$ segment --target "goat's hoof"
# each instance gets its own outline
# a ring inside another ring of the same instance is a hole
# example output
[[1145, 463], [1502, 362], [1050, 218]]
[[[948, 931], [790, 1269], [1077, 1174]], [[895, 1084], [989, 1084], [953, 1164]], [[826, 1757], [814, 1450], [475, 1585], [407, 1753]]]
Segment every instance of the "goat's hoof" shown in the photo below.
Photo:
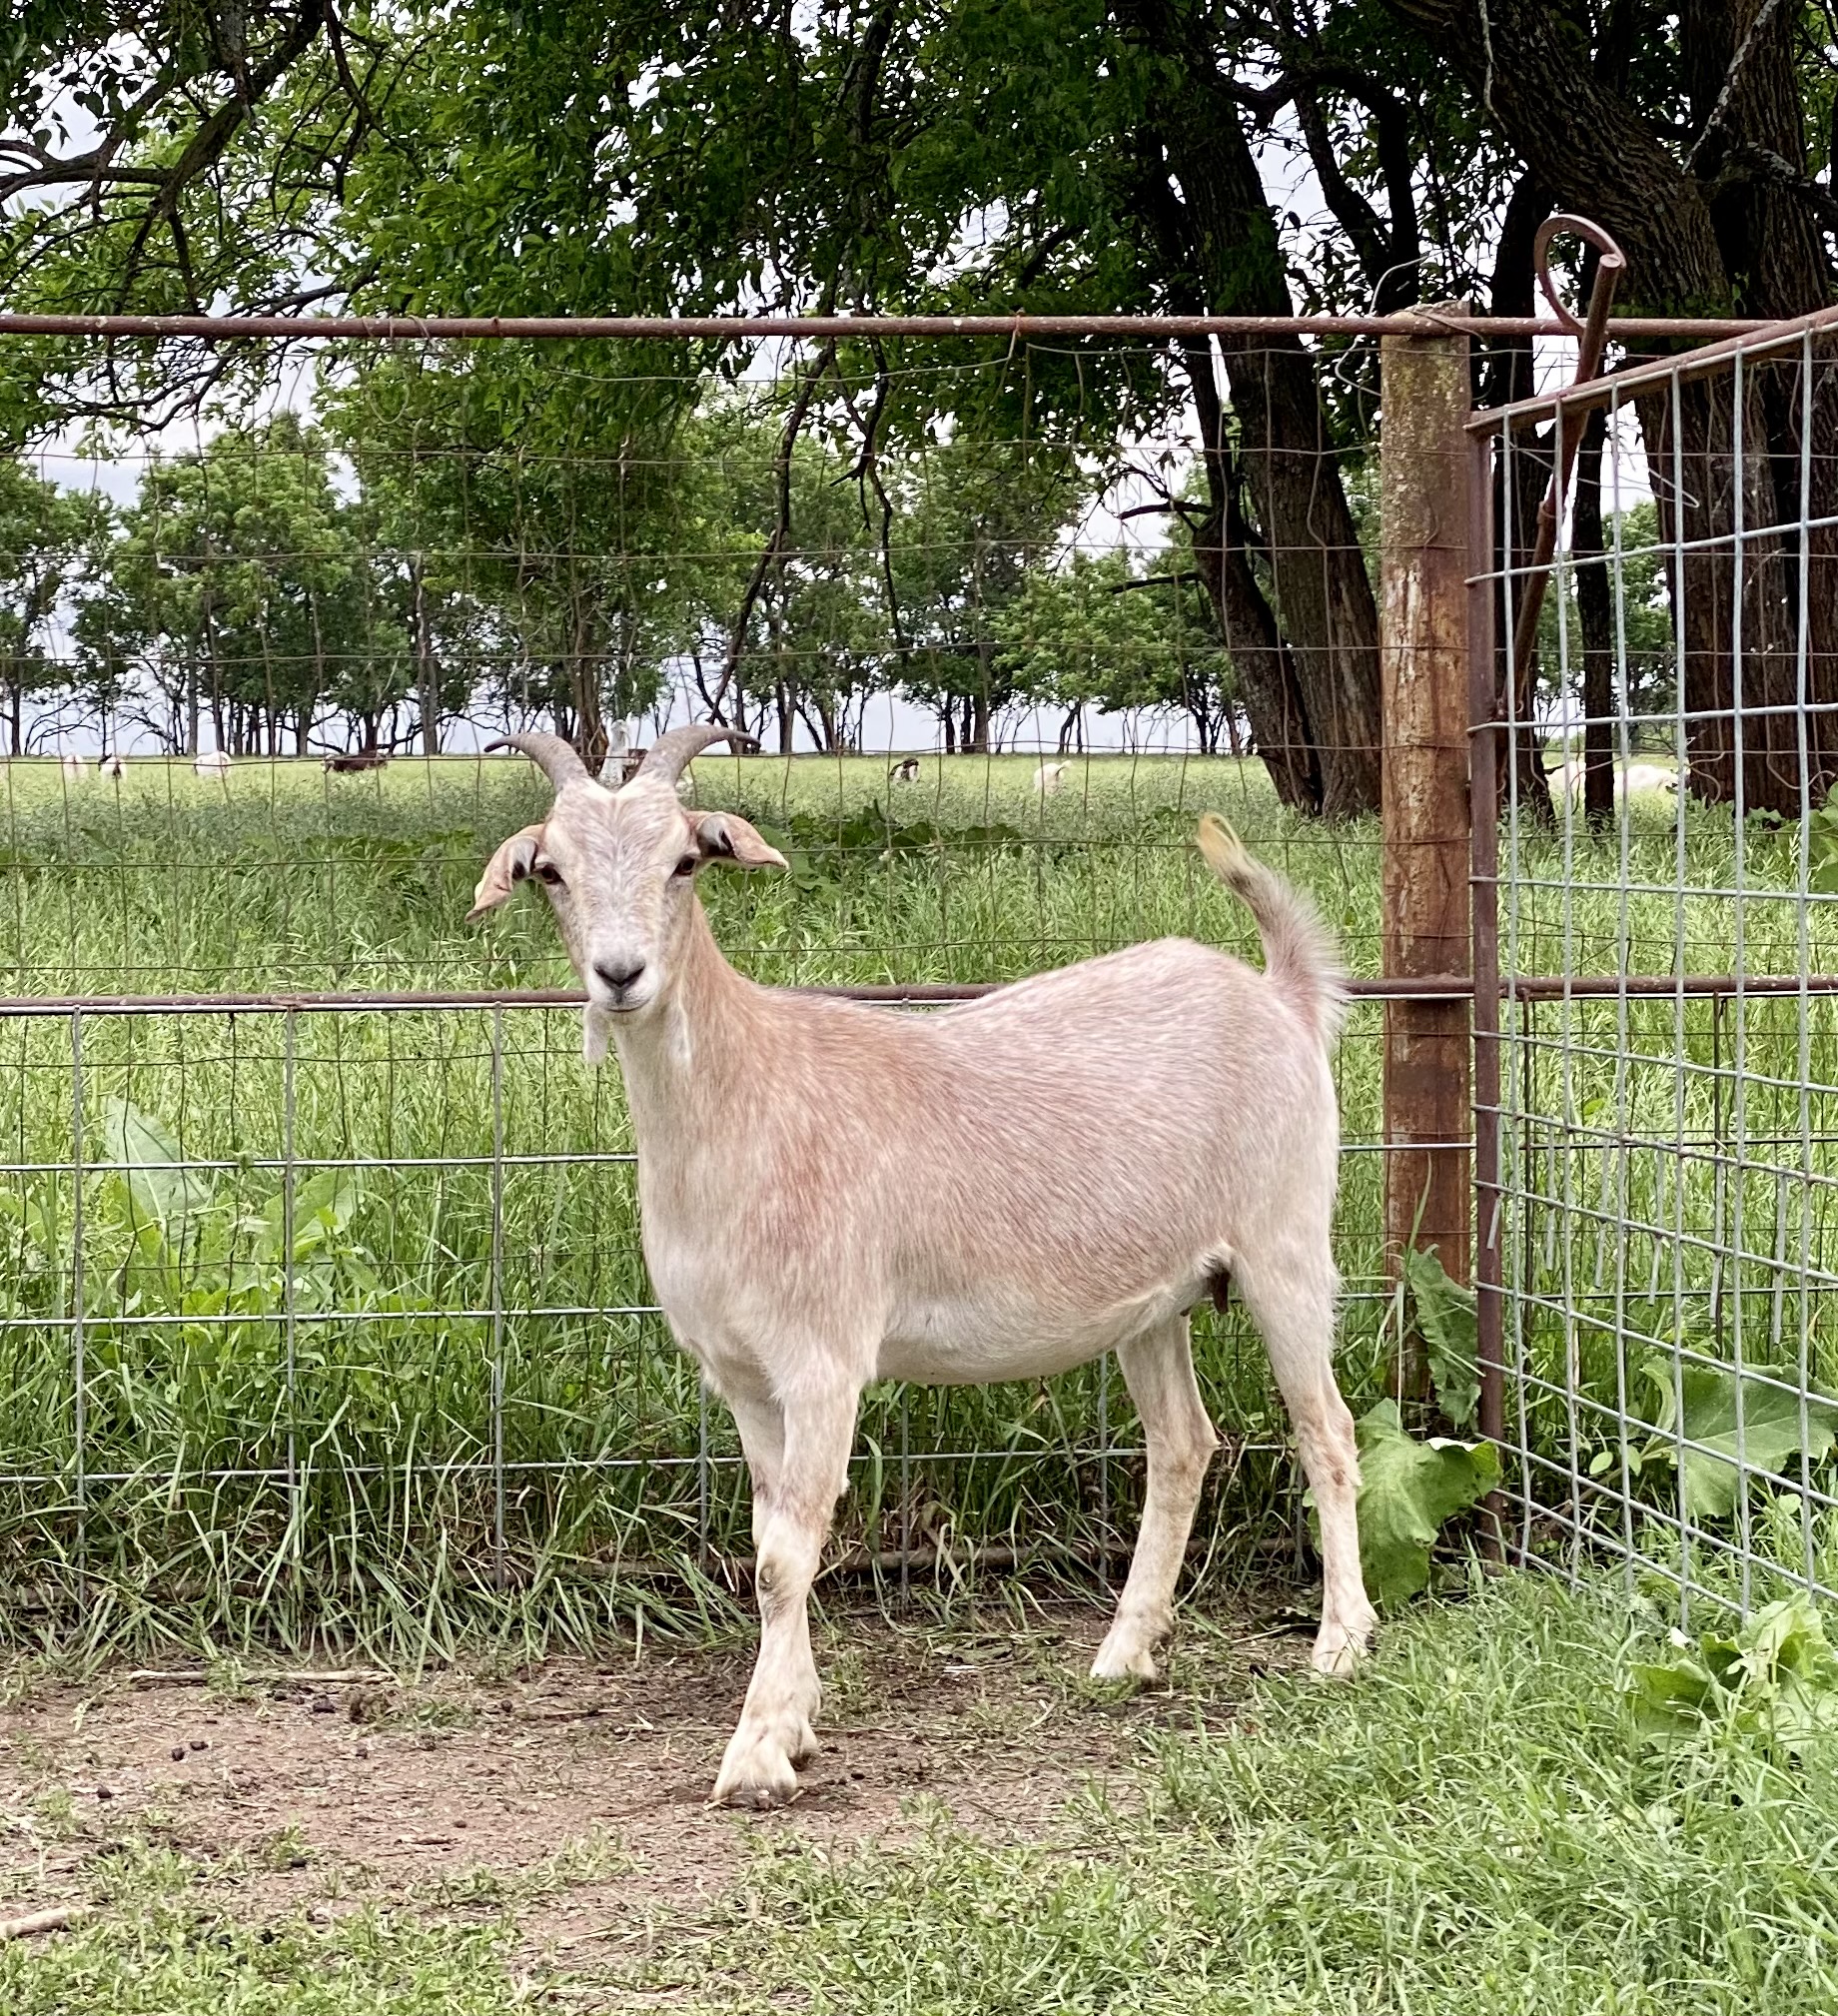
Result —
[[1312, 1651], [1311, 1664], [1316, 1675], [1323, 1678], [1347, 1678], [1355, 1674], [1368, 1655], [1377, 1620], [1376, 1614], [1369, 1609], [1364, 1618], [1349, 1624], [1324, 1624]]
[[801, 1718], [796, 1730], [787, 1746], [787, 1753], [793, 1765], [803, 1765], [819, 1754], [821, 1746], [808, 1718]]
[[1094, 1660], [1090, 1672], [1093, 1679], [1106, 1682], [1154, 1682], [1161, 1676], [1158, 1662], [1151, 1644], [1138, 1638], [1118, 1639], [1114, 1631], [1104, 1642]]
[[797, 1793], [798, 1779], [792, 1760], [784, 1747], [767, 1737], [742, 1729], [731, 1739], [712, 1794], [712, 1803], [764, 1811], [790, 1802]]

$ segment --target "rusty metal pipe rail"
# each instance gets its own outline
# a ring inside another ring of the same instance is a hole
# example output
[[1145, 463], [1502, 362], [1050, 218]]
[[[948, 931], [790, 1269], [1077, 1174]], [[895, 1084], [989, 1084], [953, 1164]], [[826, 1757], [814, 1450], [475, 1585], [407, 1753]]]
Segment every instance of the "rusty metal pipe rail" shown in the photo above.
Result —
[[[236, 994], [0, 997], [0, 1019], [62, 1017], [72, 1015], [406, 1012], [432, 1012], [458, 1008], [566, 1009], [584, 1007], [587, 996], [578, 989], [294, 992]], [[1021, 982], [878, 984], [789, 987], [783, 991], [889, 1006], [932, 1006], [974, 1001]], [[1405, 979], [1350, 981], [1348, 991], [1355, 1000], [1406, 998], [1465, 999], [1472, 987], [1462, 976], [1444, 975]]]
[[[188, 995], [0, 996], [0, 1019], [43, 1019], [73, 1015], [422, 1012], [474, 1008], [525, 1010], [575, 1009], [586, 1005], [583, 991], [559, 989], [223, 993]], [[1803, 993], [1824, 998], [1838, 995], [1838, 973], [1738, 975], [1713, 974], [1553, 975], [1500, 975], [1496, 984], [1502, 1000], [1612, 999], [1623, 993], [1638, 998], [1793, 997]], [[781, 991], [888, 1006], [942, 1006], [979, 1000], [1021, 981], [992, 983], [929, 983], [795, 986]], [[1346, 991], [1355, 1002], [1401, 1000], [1456, 1001], [1471, 998], [1475, 983], [1465, 975], [1440, 975], [1349, 980]]]
[[[1592, 407], [1627, 403], [1643, 394], [1715, 375], [1739, 358], [1747, 364], [1802, 347], [1809, 338], [1838, 333], [1838, 307], [1829, 307], [1788, 321], [1754, 325], [1724, 324], [1723, 339], [1681, 355], [1644, 360], [1577, 385], [1559, 388], [1499, 407], [1475, 410], [1464, 425], [1473, 436], [1504, 435], [1523, 423], [1549, 421], [1553, 416], [1585, 413]], [[1626, 326], [1612, 317], [1608, 326], [1611, 337]]]
[[[744, 342], [768, 339], [996, 338], [1018, 342], [1078, 337], [1349, 336], [1422, 335], [1454, 328], [1482, 338], [1572, 338], [1576, 332], [1560, 320], [1537, 317], [1448, 317], [1406, 312], [1385, 316], [1186, 316], [1052, 315], [752, 317], [620, 317], [183, 316], [0, 314], [0, 335], [127, 340], [599, 340]], [[1617, 340], [1721, 339], [1774, 328], [1764, 320], [1632, 317], [1612, 318], [1608, 331]]]

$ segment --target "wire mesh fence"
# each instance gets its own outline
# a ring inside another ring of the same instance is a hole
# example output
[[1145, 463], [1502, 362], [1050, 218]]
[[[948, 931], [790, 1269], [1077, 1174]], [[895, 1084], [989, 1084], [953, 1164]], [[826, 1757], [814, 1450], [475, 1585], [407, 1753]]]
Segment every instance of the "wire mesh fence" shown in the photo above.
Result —
[[[1476, 831], [1499, 818], [1496, 1271], [1508, 1441], [1517, 1458], [1512, 1523], [1520, 1550], [1578, 1559], [1605, 1550], [1692, 1601], [1744, 1606], [1795, 1583], [1829, 1593], [1834, 1583], [1831, 1454], [1838, 1382], [1829, 1335], [1838, 1267], [1831, 1158], [1838, 1120], [1830, 743], [1835, 708], [1833, 506], [1838, 498], [1833, 332], [1828, 319], [1645, 365], [1563, 398], [1532, 401], [1477, 425], [1492, 442], [1498, 657], [1479, 725], [1497, 753], [1498, 806], [1477, 764]], [[1577, 490], [1532, 653], [1514, 652], [1551, 427], [1565, 418], [1580, 436]]]
[[[616, 1077], [583, 1066], [566, 962], [535, 905], [462, 924], [479, 863], [543, 803], [537, 781], [478, 744], [502, 728], [552, 724], [596, 756], [693, 712], [747, 726], [774, 754], [701, 758], [692, 798], [744, 812], [791, 861], [788, 876], [708, 885], [717, 938], [755, 978], [923, 1002], [1173, 931], [1255, 952], [1190, 848], [1198, 812], [1216, 808], [1324, 904], [1360, 996], [1336, 1061], [1347, 1138], [1337, 1246], [1348, 1289], [1341, 1374], [1355, 1404], [1408, 1383], [1381, 1063], [1388, 946], [1380, 864], [1376, 327], [1372, 332], [1164, 334], [786, 344], [371, 342], [238, 366], [221, 416], [83, 461], [68, 442], [39, 460], [60, 496], [101, 498], [70, 542], [36, 656], [10, 658], [12, 743], [0, 834], [0, 1546], [21, 1592], [9, 1630], [200, 1606], [226, 1629], [338, 1630], [379, 1610], [432, 1634], [460, 1599], [581, 1620], [714, 1601], [748, 1540], [739, 1449], [649, 1300], [638, 1243], [631, 1142]], [[1832, 387], [1823, 328], [1659, 362], [1475, 419], [1492, 461], [1473, 498], [1505, 541], [1474, 553], [1475, 748], [1476, 926], [1478, 1308], [1521, 1553], [1574, 1560], [1595, 1549], [1736, 1604], [1777, 1576], [1831, 1584], [1828, 1145], [1838, 1121], [1828, 864]], [[978, 1392], [875, 1391], [858, 1439], [842, 1557], [899, 1578], [944, 1559], [1105, 1558], [1132, 1530], [1141, 1467], [1123, 1386], [1103, 1363], [1054, 1381]], [[1259, 1347], [1235, 1307], [1196, 1318], [1203, 1383], [1230, 1447], [1202, 1529], [1222, 1557], [1305, 1543]], [[1588, 420], [1534, 651], [1514, 648], [1561, 414]], [[1530, 351], [1515, 331], [1476, 370], [1492, 396], [1525, 393]], [[1410, 1142], [1411, 1170], [1469, 1141]]]
[[[38, 460], [61, 493], [109, 500], [69, 571], [34, 686], [15, 689], [20, 742], [0, 806], [0, 1543], [23, 1591], [14, 1626], [184, 1602], [305, 1632], [386, 1606], [427, 1617], [459, 1599], [644, 1613], [714, 1587], [748, 1546], [745, 1478], [726, 1409], [707, 1402], [651, 1300], [639, 1251], [632, 1145], [616, 1074], [584, 1067], [567, 963], [539, 905], [463, 923], [484, 857], [546, 802], [523, 762], [477, 746], [502, 728], [552, 724], [594, 754], [690, 713], [744, 724], [775, 754], [701, 757], [690, 796], [745, 813], [791, 860], [789, 876], [704, 883], [718, 939], [754, 978], [928, 999], [1176, 931], [1255, 953], [1255, 935], [1192, 851], [1198, 813], [1220, 808], [1325, 903], [1365, 984], [1378, 983], [1377, 822], [1315, 817], [1328, 792], [1377, 791], [1369, 728], [1308, 730], [1296, 653], [1228, 648], [1229, 624], [1353, 580], [1366, 615], [1335, 647], [1371, 700], [1377, 678], [1369, 455], [1323, 441], [1313, 471], [1343, 498], [1336, 538], [1288, 533], [1254, 504], [1257, 447], [1199, 435], [1170, 399], [1179, 351], [1119, 343], [686, 351], [681, 344], [351, 345], [277, 372], [249, 359], [236, 406], [87, 461], [68, 443]], [[981, 1391], [877, 1390], [863, 1413], [842, 1556], [901, 1578], [943, 1558], [1104, 1557], [1133, 1531], [1141, 1459], [1122, 1382], [1107, 1362], [1050, 1382]], [[1235, 1306], [1199, 1321], [1200, 1358], [1230, 1444], [1207, 1529], [1226, 1555], [1301, 1544], [1305, 1528], [1259, 1347]], [[1351, 1383], [1376, 1389], [1387, 1348], [1376, 1001], [1358, 1010], [1339, 1058], [1349, 1133], [1343, 1215]]]

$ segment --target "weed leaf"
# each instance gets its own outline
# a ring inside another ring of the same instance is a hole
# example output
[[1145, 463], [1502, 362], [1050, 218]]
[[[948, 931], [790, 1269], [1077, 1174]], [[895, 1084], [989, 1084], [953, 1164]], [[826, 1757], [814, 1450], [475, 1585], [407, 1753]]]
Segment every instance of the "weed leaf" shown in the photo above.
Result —
[[1483, 1497], [1499, 1480], [1498, 1454], [1489, 1444], [1470, 1446], [1443, 1440], [1417, 1443], [1403, 1431], [1395, 1402], [1387, 1399], [1375, 1406], [1356, 1426], [1362, 1473], [1359, 1514], [1362, 1565], [1369, 1593], [1381, 1608], [1391, 1609], [1426, 1587], [1431, 1547], [1446, 1519]]
[[136, 1214], [166, 1232], [183, 1226], [187, 1219], [213, 1202], [214, 1191], [204, 1172], [176, 1166], [184, 1160], [178, 1142], [159, 1121], [124, 1098], [110, 1097], [104, 1101], [103, 1129], [106, 1159], [120, 1166]]
[[[1806, 1400], [1774, 1381], [1792, 1383], [1792, 1375], [1760, 1367], [1746, 1368], [1741, 1380], [1733, 1371], [1691, 1364], [1676, 1369], [1667, 1357], [1655, 1353], [1645, 1360], [1642, 1373], [1655, 1397], [1655, 1436], [1642, 1452], [1643, 1462], [1675, 1456], [1678, 1435], [1694, 1446], [1683, 1452], [1685, 1512], [1694, 1518], [1726, 1518], [1733, 1513], [1743, 1473], [1738, 1467], [1738, 1443], [1742, 1467], [1784, 1475], [1804, 1451], [1808, 1461], [1817, 1463], [1831, 1451], [1838, 1428], [1838, 1409], [1823, 1401]], [[1737, 1433], [1738, 1387], [1741, 1401], [1741, 1435]]]
[[1476, 1415], [1480, 1391], [1477, 1369], [1477, 1324], [1475, 1292], [1452, 1281], [1434, 1252], [1411, 1249], [1404, 1252], [1403, 1271], [1417, 1330], [1424, 1344], [1429, 1373], [1441, 1413], [1456, 1429], [1468, 1428]]

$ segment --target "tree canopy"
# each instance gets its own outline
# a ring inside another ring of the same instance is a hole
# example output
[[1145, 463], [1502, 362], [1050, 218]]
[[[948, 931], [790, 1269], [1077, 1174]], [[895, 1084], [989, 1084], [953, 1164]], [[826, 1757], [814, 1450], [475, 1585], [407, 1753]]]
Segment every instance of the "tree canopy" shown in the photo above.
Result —
[[[1825, 5], [1699, 0], [1673, 10], [1627, 0], [835, 0], [758, 12], [649, 0], [615, 10], [563, 0], [349, 7], [332, 0], [145, 0], [107, 9], [29, 1], [0, 44], [8, 133], [0, 142], [0, 287], [16, 308], [686, 313], [722, 310], [1367, 310], [1460, 295], [1500, 314], [1530, 309], [1532, 229], [1556, 202], [1598, 218], [1630, 255], [1629, 304], [1657, 312], [1795, 314], [1834, 299], [1834, 28]], [[942, 427], [978, 441], [1084, 454], [1090, 481], [1127, 440], [1179, 418], [1197, 458], [1201, 494], [1163, 498], [1277, 787], [1298, 806], [1353, 812], [1377, 802], [1377, 619], [1354, 494], [1376, 438], [1374, 348], [1268, 340], [1169, 347], [1084, 343], [1033, 352], [1025, 375], [994, 369], [987, 352], [873, 357], [827, 374], [781, 437], [854, 431], [856, 463], [880, 476]], [[199, 397], [239, 395], [252, 353], [17, 342], [0, 349], [0, 426], [19, 440], [89, 412], [150, 422]], [[525, 581], [518, 591], [552, 633], [546, 661], [625, 662], [642, 592], [593, 594], [614, 629], [585, 648], [565, 636], [578, 583]], [[565, 359], [538, 353], [506, 410], [570, 421], [582, 457], [629, 441], [634, 415], [567, 414]], [[745, 603], [769, 618], [793, 579], [772, 555], [727, 584], [730, 635]], [[1680, 641], [1688, 706], [1717, 710], [1715, 617]], [[1749, 736], [1750, 802], [1791, 794], [1793, 755]], [[1703, 397], [1679, 416], [1687, 458], [1724, 454], [1730, 425]], [[1485, 360], [1480, 391], [1494, 399], [1528, 388], [1529, 347], [1502, 343]], [[1662, 534], [1714, 538], [1721, 520], [1694, 487]], [[1698, 787], [1727, 796], [1733, 759], [1708, 740], [1693, 756]], [[1838, 568], [1821, 552], [1814, 627], [1838, 631]], [[1796, 462], [1793, 416], [1756, 410], [1780, 470]], [[594, 726], [565, 679], [550, 698], [589, 739]], [[495, 380], [509, 368], [473, 352], [453, 373]], [[977, 678], [1000, 678], [1005, 657], [984, 649]], [[1642, 413], [1650, 447], [1664, 442], [1665, 415]], [[379, 357], [351, 365], [358, 378], [398, 369]]]

